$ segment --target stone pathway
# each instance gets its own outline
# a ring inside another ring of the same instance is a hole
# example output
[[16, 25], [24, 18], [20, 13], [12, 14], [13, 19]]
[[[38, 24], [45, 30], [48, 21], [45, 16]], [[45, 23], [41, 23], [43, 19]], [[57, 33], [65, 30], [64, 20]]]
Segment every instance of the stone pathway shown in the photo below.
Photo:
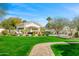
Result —
[[74, 43], [79, 43], [79, 42], [49, 42], [47, 43], [42, 43], [35, 45], [31, 51], [29, 56], [55, 56], [53, 52], [54, 51], [52, 51], [50, 46], [54, 44], [66, 44], [71, 43], [76, 44]]

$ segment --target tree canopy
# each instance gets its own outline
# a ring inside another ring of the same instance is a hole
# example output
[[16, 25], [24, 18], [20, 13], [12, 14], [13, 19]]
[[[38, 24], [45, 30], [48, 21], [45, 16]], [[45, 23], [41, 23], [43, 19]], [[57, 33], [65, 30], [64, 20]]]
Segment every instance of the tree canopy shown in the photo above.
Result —
[[53, 18], [53, 22], [52, 22], [49, 23], [49, 21], [46, 25], [47, 28], [50, 29], [55, 29], [57, 33], [61, 30], [63, 29], [63, 27], [68, 25], [69, 23], [68, 19], [64, 18]]
[[11, 18], [6, 19], [1, 22], [1, 25], [6, 29], [15, 29], [18, 24], [22, 23], [22, 20], [19, 18], [9, 17]]

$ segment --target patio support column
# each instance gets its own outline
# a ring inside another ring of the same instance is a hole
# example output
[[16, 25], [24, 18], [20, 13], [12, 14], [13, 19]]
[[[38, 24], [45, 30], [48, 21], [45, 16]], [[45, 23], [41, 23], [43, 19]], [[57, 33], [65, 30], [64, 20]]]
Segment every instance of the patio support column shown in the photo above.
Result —
[[30, 32], [33, 32], [32, 28], [30, 28]]
[[26, 29], [24, 26], [24, 31]]
[[19, 31], [18, 27], [17, 26], [16, 31]]
[[40, 28], [38, 28], [39, 33], [40, 32]]
[[40, 28], [38, 28], [38, 36], [40, 33]]

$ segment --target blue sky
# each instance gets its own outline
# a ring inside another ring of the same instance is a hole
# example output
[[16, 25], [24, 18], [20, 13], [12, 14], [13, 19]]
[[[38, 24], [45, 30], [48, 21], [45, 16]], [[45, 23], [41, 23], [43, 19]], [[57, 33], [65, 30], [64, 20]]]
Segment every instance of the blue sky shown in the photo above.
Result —
[[24, 20], [37, 22], [43, 25], [45, 25], [47, 23], [46, 18], [49, 16], [53, 17], [51, 18], [56, 17], [65, 17], [70, 19], [71, 21], [73, 17], [78, 16], [79, 16], [79, 4], [75, 3], [75, 4], [59, 3], [23, 3], [25, 4], [21, 3], [13, 3], [15, 4], [10, 4], [7, 6], [5, 7], [8, 7], [7, 14], [5, 17], [5, 18], [14, 17], [18, 17], [23, 19]]

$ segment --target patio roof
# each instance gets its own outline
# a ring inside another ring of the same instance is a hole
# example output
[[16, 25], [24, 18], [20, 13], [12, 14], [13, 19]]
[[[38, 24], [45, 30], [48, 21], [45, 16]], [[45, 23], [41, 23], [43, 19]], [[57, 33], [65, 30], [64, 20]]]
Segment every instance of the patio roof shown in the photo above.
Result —
[[39, 24], [34, 22], [23, 22], [25, 23], [22, 23], [16, 27], [19, 28], [26, 28], [33, 27], [38, 28], [43, 27]]

